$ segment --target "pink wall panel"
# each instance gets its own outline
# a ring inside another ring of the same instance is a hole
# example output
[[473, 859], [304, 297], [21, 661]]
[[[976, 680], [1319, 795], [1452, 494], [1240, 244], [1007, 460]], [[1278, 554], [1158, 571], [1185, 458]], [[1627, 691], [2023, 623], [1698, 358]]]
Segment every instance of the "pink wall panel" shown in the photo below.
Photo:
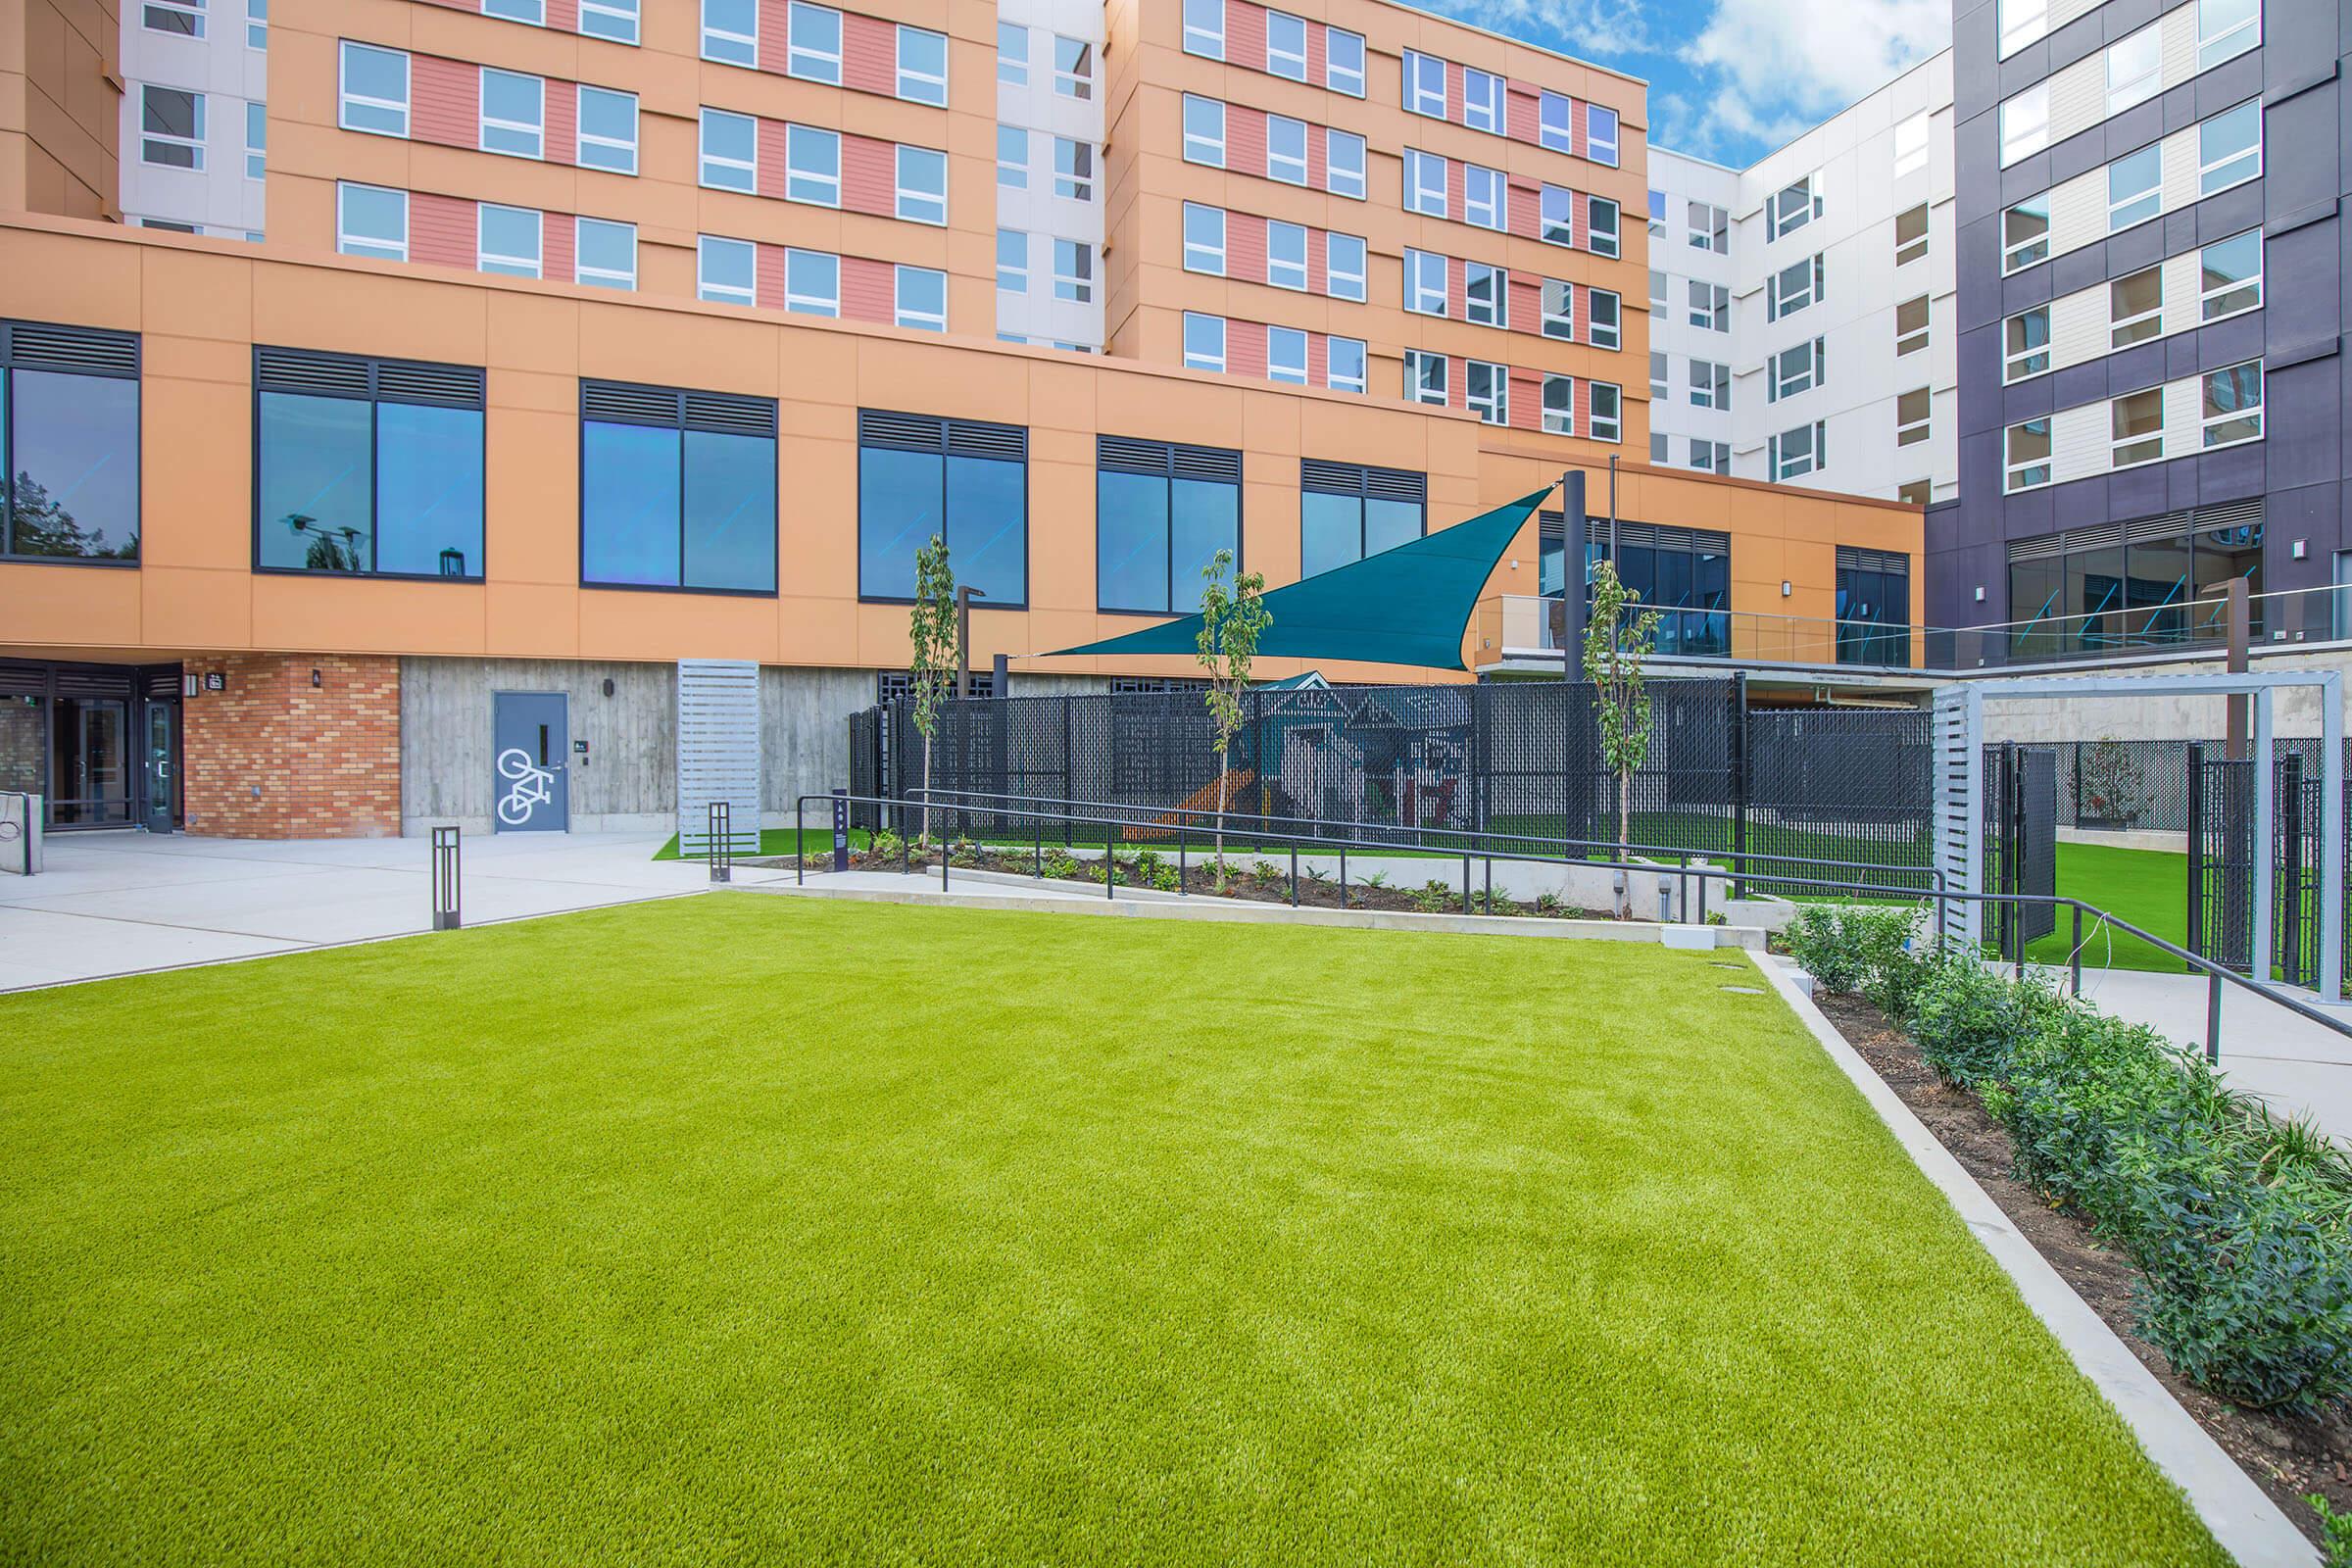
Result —
[[888, 324], [895, 320], [895, 269], [890, 263], [865, 258], [844, 257], [841, 261], [841, 305], [843, 317], [852, 319]]
[[565, 165], [577, 164], [578, 86], [575, 82], [550, 77], [545, 85], [545, 125], [544, 148], [546, 161]]
[[892, 23], [854, 13], [844, 15], [844, 85], [852, 89], [893, 96], [897, 94], [897, 26]]
[[758, 61], [760, 69], [781, 74], [786, 72], [789, 58], [789, 0], [760, 0], [758, 19]]
[[1542, 281], [1513, 273], [1508, 284], [1509, 319], [1513, 331], [1542, 335]]
[[1540, 102], [1537, 89], [1512, 80], [1506, 86], [1506, 129], [1511, 138], [1532, 143], [1540, 141]]
[[1309, 228], [1307, 237], [1308, 255], [1308, 286], [1310, 291], [1318, 295], [1327, 295], [1329, 291], [1328, 245], [1329, 238], [1328, 231], [1320, 228]]
[[479, 146], [480, 68], [470, 64], [425, 55], [415, 55], [411, 62], [412, 135], [417, 140], [469, 148]]
[[546, 0], [546, 24], [550, 28], [569, 32], [578, 32], [579, 0]]
[[1586, 102], [1572, 99], [1569, 108], [1569, 120], [1571, 134], [1570, 155], [1582, 158], [1588, 156], [1586, 129]]
[[1450, 122], [1461, 123], [1463, 120], [1463, 108], [1465, 97], [1463, 66], [1449, 61], [1445, 63], [1446, 103], [1445, 118]]
[[1227, 321], [1227, 369], [1229, 373], [1263, 380], [1266, 372], [1265, 327], [1263, 323], [1234, 319]]
[[1261, 71], [1266, 68], [1266, 42], [1267, 30], [1265, 9], [1247, 0], [1236, 0], [1228, 5], [1226, 58], [1229, 63]]
[[1226, 166], [1229, 170], [1263, 177], [1267, 172], [1265, 117], [1262, 111], [1239, 105], [1228, 105], [1226, 112], [1227, 154]]
[[1307, 369], [1308, 383], [1313, 386], [1325, 386], [1328, 381], [1329, 352], [1329, 339], [1325, 333], [1309, 333], [1307, 348]]
[[1308, 187], [1320, 190], [1329, 190], [1328, 127], [1309, 125], [1307, 136]]
[[1509, 376], [1509, 423], [1513, 428], [1539, 429], [1541, 425], [1541, 375], [1534, 371], [1513, 368]]
[[1508, 229], [1512, 234], [1532, 238], [1538, 236], [1540, 228], [1540, 194], [1537, 186], [1513, 179], [1508, 182]]
[[1456, 220], [1462, 220], [1466, 212], [1466, 166], [1458, 160], [1448, 159], [1446, 163], [1446, 217]]
[[542, 223], [542, 276], [549, 280], [573, 281], [575, 272], [576, 232], [574, 215], [560, 213], [545, 213]]
[[410, 259], [415, 262], [475, 270], [478, 261], [476, 204], [470, 200], [423, 192], [410, 193]]
[[787, 247], [762, 242], [756, 246], [755, 299], [759, 308], [781, 311], [786, 308], [787, 286]]
[[[1318, 87], [1326, 85], [1326, 74], [1328, 60], [1327, 29], [1324, 24], [1309, 21], [1306, 27], [1307, 71], [1309, 83]], [[1322, 378], [1319, 373], [1314, 378], [1319, 385]], [[1319, 354], [1318, 349], [1309, 352]]]
[[1267, 276], [1266, 220], [1260, 216], [1238, 212], [1229, 212], [1227, 218], [1227, 277], [1237, 280], [1264, 283]]
[[787, 122], [762, 118], [757, 122], [758, 151], [757, 190], [760, 196], [781, 200], [785, 196], [787, 177]]
[[1466, 321], [1466, 261], [1458, 257], [1447, 257], [1446, 261], [1446, 293], [1447, 314], [1453, 319]]
[[842, 137], [842, 207], [847, 210], [886, 217], [895, 217], [897, 181], [897, 143], [846, 133]]

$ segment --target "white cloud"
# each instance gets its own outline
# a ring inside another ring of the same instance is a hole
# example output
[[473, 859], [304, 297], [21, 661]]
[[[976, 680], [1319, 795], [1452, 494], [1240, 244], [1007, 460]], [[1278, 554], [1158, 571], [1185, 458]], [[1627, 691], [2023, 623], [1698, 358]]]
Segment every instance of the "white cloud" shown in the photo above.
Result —
[[1549, 46], [1593, 59], [1654, 50], [1656, 46], [1645, 11], [1637, 0], [1424, 0], [1433, 10], [1493, 30], [1522, 37], [1541, 38]]
[[1719, 0], [1705, 27], [1677, 53], [1712, 90], [1701, 114], [1678, 95], [1663, 95], [1652, 108], [1661, 143], [1704, 155], [1739, 141], [1772, 148], [1873, 91], [1950, 42], [1950, 0]]

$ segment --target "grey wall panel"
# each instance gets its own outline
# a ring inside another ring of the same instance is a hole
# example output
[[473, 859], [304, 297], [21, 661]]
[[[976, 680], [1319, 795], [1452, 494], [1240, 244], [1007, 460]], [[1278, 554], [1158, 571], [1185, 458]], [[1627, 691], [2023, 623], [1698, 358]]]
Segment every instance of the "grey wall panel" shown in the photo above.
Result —
[[[570, 758], [570, 806], [574, 828], [638, 827], [668, 816], [674, 808], [672, 666], [613, 662], [406, 658], [401, 664], [403, 832], [447, 824], [488, 832], [491, 820], [492, 693], [503, 690], [561, 692], [567, 696], [571, 739], [589, 742], [587, 759]], [[613, 682], [613, 696], [602, 691], [606, 680]]]
[[760, 693], [764, 810], [772, 817], [789, 817], [798, 795], [829, 791], [849, 784], [848, 719], [850, 714], [874, 706], [877, 695], [877, 673], [869, 669], [769, 667], [760, 671]]

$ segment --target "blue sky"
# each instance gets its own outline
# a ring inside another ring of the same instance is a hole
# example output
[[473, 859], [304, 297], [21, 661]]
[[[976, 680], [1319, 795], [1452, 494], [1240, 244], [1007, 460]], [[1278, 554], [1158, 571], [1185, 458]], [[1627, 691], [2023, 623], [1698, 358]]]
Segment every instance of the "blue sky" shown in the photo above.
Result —
[[1864, 95], [1949, 42], [1951, 0], [1410, 0], [1428, 9], [1624, 71], [1650, 81], [1650, 138], [1656, 145], [1741, 167]]

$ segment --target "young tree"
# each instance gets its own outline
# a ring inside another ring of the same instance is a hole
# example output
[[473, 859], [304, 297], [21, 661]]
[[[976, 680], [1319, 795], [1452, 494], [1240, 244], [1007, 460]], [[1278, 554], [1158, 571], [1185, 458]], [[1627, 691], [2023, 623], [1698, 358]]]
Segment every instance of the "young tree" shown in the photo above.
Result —
[[1222, 895], [1227, 889], [1227, 869], [1223, 853], [1223, 818], [1228, 805], [1230, 746], [1243, 721], [1242, 697], [1247, 692], [1258, 639], [1272, 619], [1262, 601], [1263, 573], [1238, 575], [1228, 590], [1225, 577], [1233, 563], [1232, 551], [1220, 549], [1202, 574], [1205, 580], [1201, 603], [1202, 625], [1198, 638], [1198, 662], [1210, 672], [1205, 700], [1214, 732], [1219, 770], [1216, 812], [1216, 891]]
[[1660, 616], [1654, 610], [1628, 614], [1640, 596], [1624, 587], [1611, 562], [1603, 561], [1593, 568], [1592, 607], [1583, 649], [1584, 670], [1596, 687], [1596, 711], [1602, 760], [1618, 780], [1619, 860], [1627, 860], [1630, 844], [1631, 788], [1635, 773], [1646, 762], [1651, 734], [1651, 708], [1645, 685], [1644, 661], [1651, 650]]
[[936, 533], [917, 552], [915, 596], [910, 618], [910, 669], [914, 723], [924, 742], [923, 776], [924, 795], [919, 843], [930, 843], [932, 756], [940, 707], [959, 682], [961, 672], [955, 668], [957, 653], [955, 607], [956, 585], [945, 539]]

